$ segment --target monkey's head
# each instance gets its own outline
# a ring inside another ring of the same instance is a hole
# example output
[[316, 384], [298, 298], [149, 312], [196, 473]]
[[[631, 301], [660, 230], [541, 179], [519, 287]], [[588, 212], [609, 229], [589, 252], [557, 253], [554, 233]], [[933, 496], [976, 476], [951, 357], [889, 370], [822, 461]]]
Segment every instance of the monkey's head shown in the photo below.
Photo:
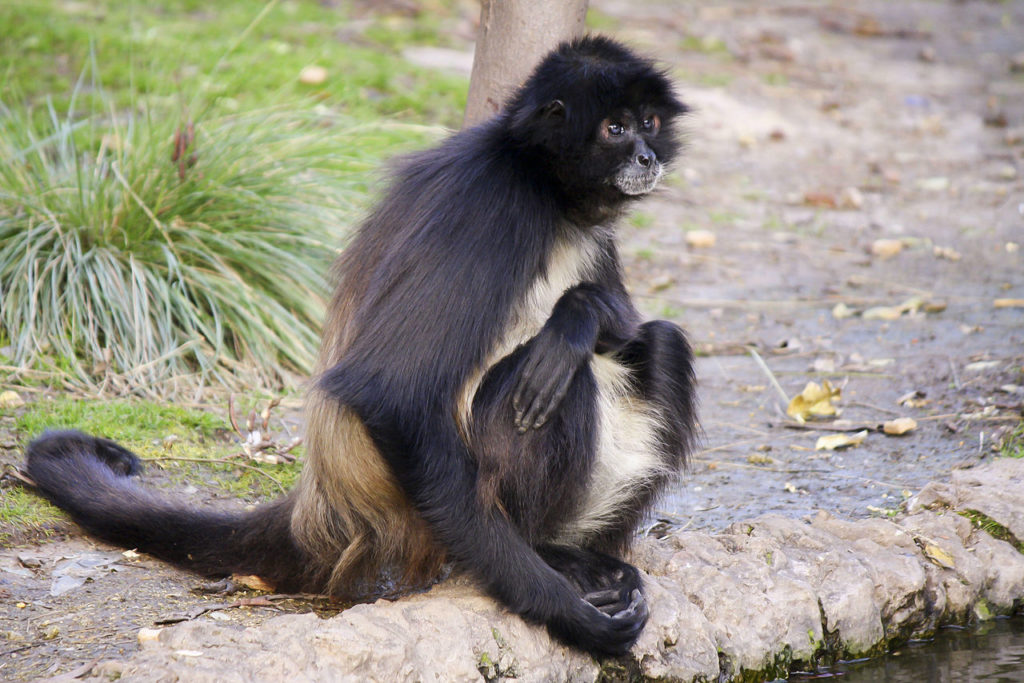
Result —
[[652, 64], [617, 42], [598, 36], [590, 36], [562, 44], [543, 60], [505, 108], [509, 130], [515, 141], [536, 151], [563, 187], [574, 196], [610, 207], [652, 191], [679, 149], [674, 123], [688, 108], [676, 98], [668, 78]]

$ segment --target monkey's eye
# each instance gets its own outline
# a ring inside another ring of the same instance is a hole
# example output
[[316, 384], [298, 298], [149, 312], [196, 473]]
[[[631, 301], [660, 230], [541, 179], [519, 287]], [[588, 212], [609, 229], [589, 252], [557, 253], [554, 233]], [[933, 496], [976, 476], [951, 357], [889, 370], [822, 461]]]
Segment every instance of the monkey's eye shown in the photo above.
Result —
[[656, 131], [659, 127], [660, 123], [659, 119], [657, 115], [649, 115], [642, 120], [641, 125], [642, 129], [646, 131]]
[[610, 123], [607, 127], [607, 131], [610, 136], [619, 136], [623, 134], [624, 128], [621, 124], [617, 123]]

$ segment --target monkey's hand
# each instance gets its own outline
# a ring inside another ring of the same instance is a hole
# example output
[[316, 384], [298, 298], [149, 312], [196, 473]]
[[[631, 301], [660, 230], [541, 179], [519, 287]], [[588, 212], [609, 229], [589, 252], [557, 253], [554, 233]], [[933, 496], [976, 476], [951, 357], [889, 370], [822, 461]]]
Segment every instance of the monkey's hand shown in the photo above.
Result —
[[530, 429], [538, 429], [545, 424], [563, 400], [578, 369], [589, 359], [593, 352], [593, 340], [580, 340], [576, 343], [567, 338], [553, 327], [546, 325], [527, 347], [526, 357], [522, 365], [513, 395], [513, 406], [515, 413], [515, 424], [519, 432], [524, 433]]

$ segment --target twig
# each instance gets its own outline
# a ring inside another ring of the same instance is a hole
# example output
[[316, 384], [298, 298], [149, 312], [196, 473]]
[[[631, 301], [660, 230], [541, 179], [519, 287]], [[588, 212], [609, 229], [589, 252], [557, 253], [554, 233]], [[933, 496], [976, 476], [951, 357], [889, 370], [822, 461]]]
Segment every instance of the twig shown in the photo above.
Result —
[[755, 361], [765, 373], [783, 401], [784, 405], [789, 405], [790, 401], [786, 393], [776, 379], [772, 372], [753, 346], [749, 346], [748, 351]]
[[37, 489], [37, 483], [25, 474], [16, 466], [10, 463], [8, 463], [3, 466], [4, 472], [4, 476], [8, 476], [19, 481], [24, 484]]
[[960, 390], [962, 389], [958, 373], [956, 368], [955, 363], [951, 356], [947, 358], [949, 365], [951, 371], [955, 389]]
[[143, 462], [170, 461], [177, 461], [203, 463], [218, 463], [246, 468], [271, 480], [283, 494], [287, 491], [280, 481], [269, 474], [256, 467], [232, 460], [220, 458], [191, 458], [172, 456], [158, 456], [160, 457], [144, 458]]
[[244, 607], [269, 607], [277, 609], [273, 602], [279, 600], [292, 600], [296, 599], [307, 600], [328, 600], [329, 596], [301, 593], [297, 594], [278, 594], [243, 598], [230, 603], [217, 603], [199, 606], [185, 613], [156, 619], [153, 624], [164, 625], [193, 620], [204, 614], [215, 611]]
[[855, 432], [867, 429], [873, 431], [877, 430], [877, 423], [857, 423], [837, 424], [835, 420], [834, 422], [814, 422], [802, 423], [788, 422], [783, 425], [784, 428], [811, 431]]
[[865, 402], [857, 401], [852, 401], [847, 404], [851, 406], [858, 406], [867, 408], [899, 417], [903, 415], [903, 413]]

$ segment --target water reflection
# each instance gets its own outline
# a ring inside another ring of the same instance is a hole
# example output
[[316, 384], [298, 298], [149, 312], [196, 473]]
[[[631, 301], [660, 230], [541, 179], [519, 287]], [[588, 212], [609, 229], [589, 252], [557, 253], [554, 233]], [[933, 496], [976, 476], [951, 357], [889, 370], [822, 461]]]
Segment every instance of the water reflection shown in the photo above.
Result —
[[852, 663], [842, 663], [812, 676], [794, 675], [790, 680], [795, 682], [836, 678], [846, 683], [951, 683], [975, 681], [1018, 683], [1024, 680], [1024, 616], [1019, 615], [1009, 619], [997, 619], [969, 629], [941, 629], [934, 640], [910, 643], [883, 657]]

